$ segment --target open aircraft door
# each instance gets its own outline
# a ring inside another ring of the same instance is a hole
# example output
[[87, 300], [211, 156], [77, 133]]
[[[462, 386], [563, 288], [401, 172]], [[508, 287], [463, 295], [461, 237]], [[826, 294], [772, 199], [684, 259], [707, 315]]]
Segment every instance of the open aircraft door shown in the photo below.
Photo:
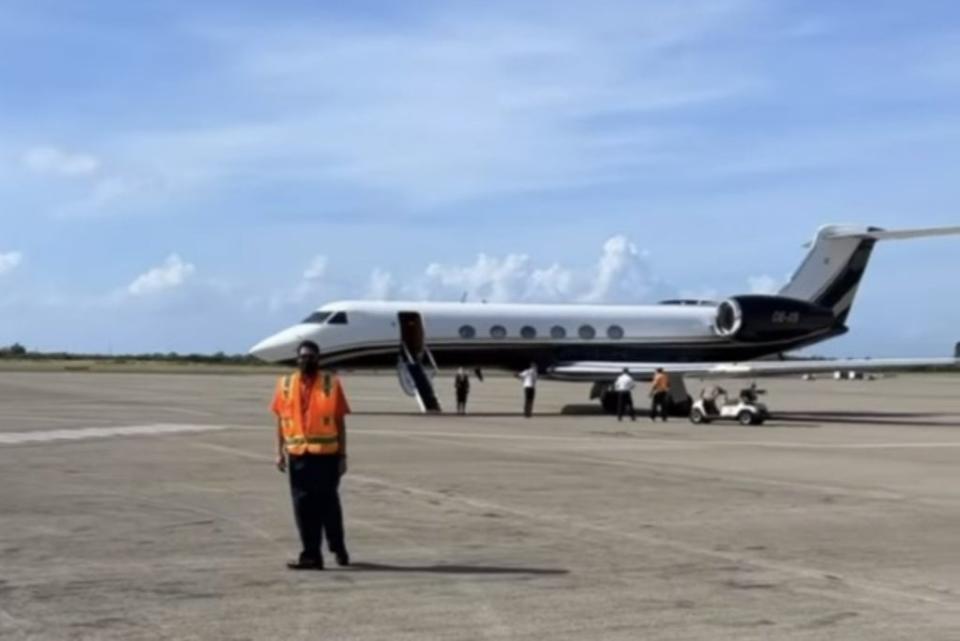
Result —
[[436, 364], [426, 344], [424, 327], [421, 315], [417, 312], [398, 311], [400, 347], [398, 362], [398, 375], [401, 386], [408, 395], [415, 396], [423, 412], [440, 412], [441, 408], [430, 380], [436, 371]]

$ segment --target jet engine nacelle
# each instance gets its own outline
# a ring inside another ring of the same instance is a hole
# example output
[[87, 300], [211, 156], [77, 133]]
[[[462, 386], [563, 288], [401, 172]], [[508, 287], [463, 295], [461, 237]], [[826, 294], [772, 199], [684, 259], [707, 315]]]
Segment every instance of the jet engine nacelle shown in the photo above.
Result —
[[763, 295], [742, 295], [730, 298], [720, 303], [714, 323], [714, 329], [721, 336], [748, 342], [757, 342], [796, 338], [829, 329], [835, 324], [835, 318], [831, 310], [806, 301], [781, 296]]

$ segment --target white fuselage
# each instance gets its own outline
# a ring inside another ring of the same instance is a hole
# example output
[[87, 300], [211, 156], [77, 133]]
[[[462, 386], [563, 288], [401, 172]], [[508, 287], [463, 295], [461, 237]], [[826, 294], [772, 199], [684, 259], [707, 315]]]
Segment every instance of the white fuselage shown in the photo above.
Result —
[[718, 335], [714, 328], [717, 309], [715, 304], [671, 304], [635, 306], [593, 305], [342, 301], [324, 305], [304, 321], [261, 341], [250, 352], [263, 360], [278, 362], [292, 361], [300, 341], [312, 340], [320, 346], [324, 365], [347, 368], [388, 366], [395, 362], [401, 341], [400, 315], [413, 313], [421, 318], [424, 342], [440, 365], [523, 367], [533, 361], [545, 366], [563, 360], [610, 358], [614, 360], [660, 359], [677, 360], [702, 360], [704, 353], [730, 360], [737, 343]]

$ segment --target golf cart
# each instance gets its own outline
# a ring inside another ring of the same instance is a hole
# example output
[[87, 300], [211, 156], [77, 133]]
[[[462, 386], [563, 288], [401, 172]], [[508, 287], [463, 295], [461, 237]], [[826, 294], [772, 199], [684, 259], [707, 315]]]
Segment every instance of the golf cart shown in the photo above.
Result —
[[766, 392], [757, 388], [755, 383], [749, 387], [741, 389], [737, 398], [731, 398], [724, 388], [716, 386], [709, 393], [701, 392], [701, 396], [692, 406], [689, 419], [695, 424], [709, 423], [715, 420], [734, 420], [743, 425], [760, 425], [770, 416], [765, 404], [759, 402], [758, 397]]

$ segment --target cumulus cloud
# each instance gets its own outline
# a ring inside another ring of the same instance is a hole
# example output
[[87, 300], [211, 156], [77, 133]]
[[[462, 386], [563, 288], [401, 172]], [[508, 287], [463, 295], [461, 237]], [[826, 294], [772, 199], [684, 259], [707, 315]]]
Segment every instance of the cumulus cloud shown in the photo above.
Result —
[[640, 252], [636, 246], [623, 235], [617, 235], [607, 240], [604, 245], [602, 255], [598, 262], [595, 275], [590, 288], [580, 299], [585, 302], [597, 302], [647, 300], [660, 285], [652, 273], [644, 253]]
[[[430, 263], [421, 278], [402, 291], [415, 298], [442, 300], [460, 299], [465, 293], [469, 300], [497, 302], [548, 302], [641, 303], [672, 293], [662, 281], [654, 275], [645, 255], [624, 236], [614, 236], [604, 244], [601, 256], [593, 267], [578, 268], [555, 263], [545, 267], [537, 266], [527, 254], [513, 253], [500, 257], [481, 253], [471, 265]], [[380, 280], [391, 278], [389, 274], [380, 273]]]
[[776, 294], [781, 287], [781, 282], [769, 275], [761, 275], [759, 276], [752, 276], [748, 278], [748, 285], [751, 294]]
[[18, 267], [22, 260], [22, 253], [17, 251], [11, 251], [13, 252], [0, 253], [0, 275], [7, 273]]
[[24, 166], [31, 171], [40, 174], [67, 176], [82, 176], [95, 174], [100, 168], [101, 162], [97, 157], [87, 153], [71, 152], [50, 146], [29, 148], [24, 154], [22, 160]]
[[433, 263], [426, 268], [424, 285], [429, 293], [428, 296], [439, 294], [443, 297], [457, 296], [465, 292], [469, 298], [493, 301], [506, 301], [518, 299], [525, 288], [530, 274], [529, 256], [522, 254], [510, 254], [501, 259], [481, 253], [473, 264], [464, 266]]
[[195, 272], [195, 266], [182, 260], [177, 254], [171, 254], [162, 265], [153, 268], [136, 278], [127, 288], [127, 292], [134, 296], [143, 296], [162, 291], [177, 288], [186, 282]]

